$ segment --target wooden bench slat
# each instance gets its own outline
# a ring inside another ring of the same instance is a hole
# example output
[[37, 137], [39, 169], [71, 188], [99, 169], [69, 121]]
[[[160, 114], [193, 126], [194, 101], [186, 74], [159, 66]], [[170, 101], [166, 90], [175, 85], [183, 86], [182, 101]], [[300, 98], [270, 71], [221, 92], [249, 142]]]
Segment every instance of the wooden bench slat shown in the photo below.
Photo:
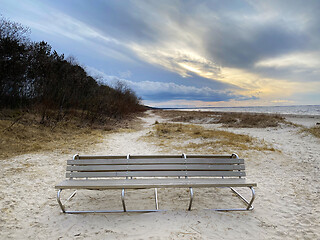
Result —
[[176, 164], [180, 163], [197, 164], [244, 164], [244, 159], [239, 159], [233, 158], [235, 159], [228, 158], [230, 159], [216, 158], [211, 159], [197, 158], [186, 158], [188, 159], [180, 158], [172, 158], [144, 159], [140, 159], [136, 158], [138, 159], [100, 159], [78, 160], [69, 160], [67, 161], [67, 165], [125, 165], [130, 164], [128, 165], [138, 164], [142, 165], [147, 164]]
[[[130, 159], [148, 159], [148, 158], [152, 159], [159, 158], [184, 158], [182, 154], [178, 155], [130, 155]], [[111, 158], [120, 159], [127, 159], [127, 155], [117, 156], [90, 156], [82, 155], [77, 157], [79, 158], [77, 159], [83, 159], [81, 160], [88, 159], [113, 159]], [[187, 158], [224, 158], [229, 159], [233, 157], [230, 155], [187, 155]]]
[[228, 177], [242, 177], [246, 176], [246, 173], [242, 171], [130, 171], [128, 172], [71, 172], [66, 174], [67, 179], [68, 178], [72, 177], [73, 178], [92, 178], [115, 177], [169, 177], [188, 176], [192, 177], [194, 176], [201, 177], [199, 176], [208, 177], [223, 177], [221, 176]]
[[256, 183], [251, 183], [246, 181], [246, 179], [113, 179], [111, 180], [67, 180], [55, 186], [56, 189], [123, 189], [121, 188], [130, 189], [157, 188], [175, 188], [198, 187], [233, 187], [256, 186]]
[[67, 171], [111, 171], [137, 171], [142, 170], [140, 171], [147, 170], [161, 171], [174, 170], [213, 170], [211, 171], [220, 170], [244, 170], [245, 168], [244, 164], [240, 165], [211, 165], [189, 164], [169, 164], [171, 165], [165, 164], [159, 164], [155, 165], [91, 165], [71, 166], [67, 166]]

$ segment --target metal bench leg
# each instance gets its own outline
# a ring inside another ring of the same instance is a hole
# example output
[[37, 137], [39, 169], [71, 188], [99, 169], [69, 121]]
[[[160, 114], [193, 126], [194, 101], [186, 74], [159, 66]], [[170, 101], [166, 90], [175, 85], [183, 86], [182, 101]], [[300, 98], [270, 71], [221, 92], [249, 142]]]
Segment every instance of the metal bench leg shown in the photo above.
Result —
[[63, 213], [67, 212], [65, 210], [65, 208], [61, 202], [60, 198], [60, 194], [62, 190], [63, 189], [59, 189], [57, 193], [57, 200], [60, 207]]
[[237, 196], [238, 197], [246, 204], [246, 208], [238, 208], [222, 209], [212, 209], [210, 210], [221, 211], [250, 211], [254, 209], [253, 205], [252, 204], [255, 198], [255, 192], [253, 188], [254, 187], [249, 187], [251, 191], [252, 195], [250, 202], [246, 199], [237, 191], [234, 188], [230, 187], [230, 188]]
[[153, 189], [155, 190], [155, 205], [157, 211], [159, 208], [158, 199], [157, 188]]
[[125, 197], [125, 189], [122, 189], [121, 198], [123, 207], [123, 211], [126, 212]]
[[[62, 189], [59, 189], [57, 193], [57, 200], [60, 207], [63, 213], [72, 214], [76, 214], [95, 213], [118, 213], [129, 212], [138, 213], [147, 212], [151, 212], [164, 211], [162, 210], [155, 209], [145, 210], [128, 210], [126, 209], [125, 200], [125, 189], [122, 189], [121, 196], [121, 197], [123, 208], [122, 210], [88, 210], [74, 211], [66, 210], [64, 205], [62, 203], [60, 197], [61, 199], [61, 195]], [[75, 196], [76, 192], [75, 190], [66, 201], [70, 200], [71, 198]]]
[[190, 189], [190, 201], [188, 211], [191, 211], [192, 204], [194, 195], [193, 192], [193, 188], [192, 187], [188, 188]]
[[252, 193], [252, 197], [250, 201], [250, 202], [242, 196], [239, 192], [234, 189], [235, 188], [230, 187], [230, 188], [243, 202], [247, 204], [247, 206], [246, 210], [252, 210], [255, 208], [252, 205], [253, 202], [255, 198], [255, 192], [253, 188], [254, 187], [249, 187]]
[[[59, 189], [57, 193], [57, 200], [60, 207], [63, 213], [77, 214], [78, 213], [110, 213], [131, 212], [151, 212], [164, 211], [162, 210], [158, 210], [158, 204], [157, 189], [155, 189], [155, 198], [156, 210], [128, 210], [126, 209], [125, 200], [125, 189], [122, 189], [121, 197], [123, 208], [123, 210], [100, 210], [94, 211], [96, 210], [82, 211], [66, 211], [65, 208], [60, 199], [62, 190], [63, 189]], [[251, 191], [252, 195], [252, 197], [250, 201], [246, 199], [237, 191], [234, 188], [230, 187], [231, 190], [246, 204], [246, 208], [242, 208], [220, 209], [209, 209], [207, 210], [224, 211], [249, 211], [254, 209], [253, 205], [252, 205], [255, 198], [255, 192], [253, 188], [254, 187], [249, 187]], [[194, 196], [193, 188], [191, 186], [190, 189], [190, 201], [188, 210], [190, 211], [191, 209]], [[75, 196], [76, 192], [73, 192], [68, 199], [69, 200], [74, 196]]]
[[75, 191], [70, 195], [66, 201], [69, 201], [70, 200], [76, 195], [77, 191], [78, 190]]
[[255, 191], [253, 187], [250, 187], [250, 189], [252, 193], [252, 199], [251, 199], [249, 204], [248, 205], [247, 210], [253, 210], [254, 208], [252, 204], [255, 198]]

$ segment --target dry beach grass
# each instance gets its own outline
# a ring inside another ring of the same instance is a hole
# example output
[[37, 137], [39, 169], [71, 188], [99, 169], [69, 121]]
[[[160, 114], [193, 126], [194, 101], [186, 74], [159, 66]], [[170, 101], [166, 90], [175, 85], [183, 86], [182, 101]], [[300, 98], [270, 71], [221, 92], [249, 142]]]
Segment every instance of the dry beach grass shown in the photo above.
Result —
[[178, 151], [191, 152], [198, 152], [215, 153], [236, 152], [244, 150], [269, 151], [275, 151], [275, 149], [269, 146], [264, 142], [244, 134], [238, 134], [223, 130], [213, 129], [207, 129], [202, 126], [193, 124], [171, 123], [156, 123], [147, 137], [152, 141], [164, 147], [166, 152], [170, 149], [174, 149]]
[[310, 133], [314, 136], [318, 138], [320, 138], [320, 126], [314, 126], [316, 127], [304, 128], [304, 130], [305, 132]]
[[286, 123], [285, 118], [279, 115], [273, 114], [249, 113], [227, 112], [216, 112], [194, 111], [179, 111], [157, 110], [156, 112], [161, 115], [161, 116], [174, 122], [187, 122], [201, 124], [215, 123], [219, 123], [226, 127], [245, 128], [257, 128], [276, 127], [282, 123]]
[[[72, 154], [77, 149], [88, 149], [100, 142], [105, 134], [122, 129], [129, 129], [138, 128], [140, 124], [135, 116], [119, 121], [112, 120], [109, 124], [99, 125], [89, 125], [74, 117], [57, 122], [51, 121], [45, 124], [40, 124], [40, 116], [34, 113], [31, 113], [12, 110], [2, 110], [0, 116], [0, 159], [6, 158], [22, 154], [43, 151], [54, 151], [58, 150], [62, 153], [68, 153]], [[143, 112], [138, 114], [142, 116]]]

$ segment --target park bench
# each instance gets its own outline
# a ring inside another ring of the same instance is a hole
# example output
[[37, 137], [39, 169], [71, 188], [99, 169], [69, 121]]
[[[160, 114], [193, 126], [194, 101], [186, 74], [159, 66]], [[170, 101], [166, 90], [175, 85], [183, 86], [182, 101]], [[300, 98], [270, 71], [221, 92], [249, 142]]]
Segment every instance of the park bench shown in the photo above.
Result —
[[[193, 198], [193, 188], [224, 187], [230, 188], [245, 204], [244, 208], [211, 209], [219, 211], [240, 211], [253, 210], [253, 203], [255, 196], [255, 192], [253, 188], [258, 184], [249, 182], [245, 178], [246, 175], [245, 170], [244, 159], [240, 159], [236, 154], [226, 156], [208, 155], [183, 155], [138, 155], [116, 156], [83, 156], [75, 155], [72, 160], [67, 160], [67, 165], [66, 180], [55, 186], [58, 191], [57, 196], [58, 203], [63, 213], [87, 213], [120, 212], [147, 212], [160, 211], [158, 201], [157, 188], [190, 188], [190, 200], [188, 210], [191, 210]], [[67, 211], [62, 203], [60, 199], [61, 192], [66, 189], [72, 189], [77, 190], [67, 200], [71, 199], [79, 189], [94, 189], [98, 190], [115, 189], [121, 189], [121, 195], [123, 210], [99, 210], [77, 211]], [[155, 209], [147, 210], [130, 210], [126, 209], [125, 200], [125, 189], [147, 189], [149, 188], [155, 189]], [[250, 201], [243, 197], [234, 187], [245, 187], [251, 190], [252, 197]]]

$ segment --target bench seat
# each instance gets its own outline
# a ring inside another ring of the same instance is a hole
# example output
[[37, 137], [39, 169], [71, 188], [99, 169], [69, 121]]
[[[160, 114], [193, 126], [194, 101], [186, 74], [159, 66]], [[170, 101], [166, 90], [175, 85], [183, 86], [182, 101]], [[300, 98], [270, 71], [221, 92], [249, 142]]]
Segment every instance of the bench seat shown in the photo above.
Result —
[[254, 187], [258, 185], [255, 183], [249, 182], [245, 179], [237, 178], [239, 179], [224, 179], [220, 178], [208, 179], [194, 179], [190, 178], [186, 179], [166, 179], [115, 179], [93, 180], [66, 180], [55, 186], [56, 189], [123, 189], [121, 188], [130, 189], [160, 188], [185, 188], [192, 187], [196, 188], [217, 187]]

